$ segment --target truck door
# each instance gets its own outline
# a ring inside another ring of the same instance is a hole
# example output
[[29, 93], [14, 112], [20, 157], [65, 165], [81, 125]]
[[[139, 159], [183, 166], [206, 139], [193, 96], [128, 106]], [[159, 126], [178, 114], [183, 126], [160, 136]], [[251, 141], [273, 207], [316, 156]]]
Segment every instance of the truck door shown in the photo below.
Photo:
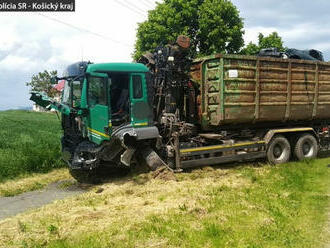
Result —
[[109, 80], [107, 74], [101, 73], [91, 73], [87, 76], [88, 84], [88, 89], [87, 100], [89, 111], [89, 120], [88, 135], [90, 140], [100, 145], [104, 140], [109, 140], [111, 132], [111, 126], [109, 122], [110, 120], [111, 114], [109, 106], [110, 99], [109, 88]]
[[130, 94], [131, 118], [131, 122], [133, 126], [147, 126], [151, 111], [150, 107], [147, 100], [146, 79], [145, 74], [143, 73], [133, 73], [131, 74], [130, 83]]

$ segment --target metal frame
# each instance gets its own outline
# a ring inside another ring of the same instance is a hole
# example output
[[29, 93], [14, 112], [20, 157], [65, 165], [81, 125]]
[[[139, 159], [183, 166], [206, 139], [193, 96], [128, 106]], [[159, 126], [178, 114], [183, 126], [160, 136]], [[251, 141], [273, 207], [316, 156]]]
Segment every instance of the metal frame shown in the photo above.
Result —
[[206, 158], [194, 160], [181, 161], [181, 168], [187, 168], [204, 166], [209, 165], [214, 165], [223, 163], [236, 162], [234, 161], [250, 160], [267, 157], [266, 156], [266, 152], [265, 151], [262, 151], [258, 152], [250, 152], [243, 154], [237, 154], [230, 156], [224, 156], [218, 157]]

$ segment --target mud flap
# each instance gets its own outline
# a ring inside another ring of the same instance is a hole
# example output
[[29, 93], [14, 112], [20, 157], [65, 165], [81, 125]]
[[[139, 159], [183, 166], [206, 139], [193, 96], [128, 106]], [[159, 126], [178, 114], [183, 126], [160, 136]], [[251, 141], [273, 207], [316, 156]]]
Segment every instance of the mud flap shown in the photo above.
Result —
[[148, 147], [147, 147], [140, 151], [140, 152], [142, 156], [146, 162], [149, 168], [153, 171], [161, 167], [167, 166], [166, 164], [158, 155], [152, 148]]
[[124, 163], [124, 165], [129, 167], [131, 163], [131, 160], [136, 150], [137, 149], [128, 149], [121, 155], [120, 160], [123, 165]]

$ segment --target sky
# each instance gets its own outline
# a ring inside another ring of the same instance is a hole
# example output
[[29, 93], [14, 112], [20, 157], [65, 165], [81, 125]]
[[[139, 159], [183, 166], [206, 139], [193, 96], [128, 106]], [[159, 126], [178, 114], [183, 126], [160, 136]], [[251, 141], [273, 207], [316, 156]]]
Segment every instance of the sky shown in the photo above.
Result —
[[[153, 9], [156, 4], [154, 0], [98, 0], [90, 1], [76, 0], [76, 11], [64, 13], [48, 13], [44, 12], [24, 13], [10, 13], [0, 12], [0, 110], [11, 109], [32, 106], [32, 102], [29, 99], [29, 89], [25, 85], [33, 75], [44, 70], [58, 70], [60, 75], [65, 67], [72, 63], [83, 60], [89, 60], [96, 63], [101, 62], [128, 62], [132, 61], [131, 55], [134, 47], [137, 24], [147, 19], [147, 11]], [[330, 7], [330, 2], [326, 0], [290, 0], [285, 1], [271, 0], [232, 0], [239, 10], [241, 16], [244, 20], [245, 32], [244, 37], [246, 44], [251, 41], [256, 42], [259, 31], [266, 35], [276, 30], [282, 38], [286, 47], [302, 49], [317, 49], [323, 52], [326, 60], [330, 59], [330, 25], [330, 16], [327, 12]]]

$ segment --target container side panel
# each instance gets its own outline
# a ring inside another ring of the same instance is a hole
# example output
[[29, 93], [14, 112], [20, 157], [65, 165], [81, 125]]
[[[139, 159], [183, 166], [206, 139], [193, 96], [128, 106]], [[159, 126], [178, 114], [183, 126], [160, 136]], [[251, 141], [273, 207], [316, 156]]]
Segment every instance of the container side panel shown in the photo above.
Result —
[[204, 79], [203, 82], [204, 86], [203, 88], [204, 92], [203, 96], [204, 96], [202, 100], [205, 106], [203, 115], [204, 123], [206, 123], [206, 126], [216, 126], [220, 125], [222, 117], [221, 88], [221, 75], [222, 71], [220, 69], [220, 63], [221, 63], [219, 58], [215, 58], [205, 62], [203, 66], [203, 75]]
[[266, 60], [261, 60], [260, 63], [260, 112], [259, 119], [255, 121], [261, 121], [265, 122], [270, 121], [280, 121], [284, 119], [287, 107], [288, 87], [288, 76], [289, 71], [287, 62], [280, 61]]
[[317, 107], [316, 113], [316, 118], [323, 119], [329, 119], [330, 111], [330, 64], [328, 63], [324, 63], [319, 65], [319, 91]]
[[253, 124], [259, 122], [263, 123], [267, 122], [306, 121], [314, 119], [321, 120], [325, 119], [330, 121], [330, 63], [299, 60], [289, 60], [269, 58], [260, 58], [248, 56], [232, 55], [218, 55], [211, 57], [205, 58], [195, 63], [192, 67], [191, 76], [194, 81], [201, 84], [203, 115], [203, 127], [213, 127], [240, 124]]
[[224, 82], [225, 86], [223, 90], [224, 100], [224, 108], [225, 118], [222, 122], [228, 123], [232, 123], [237, 124], [246, 122], [250, 122], [254, 120], [256, 96], [256, 60], [247, 59], [233, 57], [229, 57], [224, 59], [224, 69], [223, 67], [224, 75]]

